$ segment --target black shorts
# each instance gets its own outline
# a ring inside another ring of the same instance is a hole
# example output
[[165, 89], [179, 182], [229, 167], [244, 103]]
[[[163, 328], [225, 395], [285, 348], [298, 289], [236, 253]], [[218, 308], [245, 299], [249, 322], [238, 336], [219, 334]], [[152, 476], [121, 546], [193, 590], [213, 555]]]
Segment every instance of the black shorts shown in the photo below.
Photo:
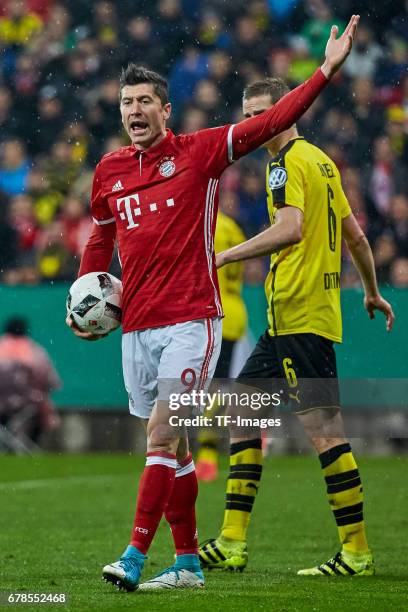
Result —
[[236, 343], [235, 341], [227, 340], [223, 338], [222, 341], [220, 354], [214, 374], [214, 378], [223, 379], [227, 379], [229, 376], [233, 350]]
[[237, 379], [241, 384], [247, 379], [249, 385], [251, 380], [258, 379], [257, 386], [258, 382], [265, 381], [262, 387], [274, 392], [278, 391], [282, 392], [282, 401], [298, 412], [320, 407], [340, 406], [337, 374], [336, 357], [332, 341], [318, 335], [310, 333], [272, 336], [266, 331], [259, 339], [252, 353], [247, 360]]

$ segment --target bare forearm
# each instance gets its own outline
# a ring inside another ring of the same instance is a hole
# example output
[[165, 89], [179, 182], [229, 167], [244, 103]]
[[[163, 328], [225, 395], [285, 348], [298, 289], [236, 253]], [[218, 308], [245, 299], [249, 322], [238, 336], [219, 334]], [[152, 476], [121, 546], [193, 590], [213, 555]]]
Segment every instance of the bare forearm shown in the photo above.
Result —
[[225, 264], [253, 258], [271, 254], [293, 244], [298, 241], [297, 237], [293, 231], [288, 228], [288, 231], [284, 231], [277, 225], [275, 225], [246, 241], [227, 250], [222, 253], [222, 263]]
[[370, 245], [366, 237], [362, 235], [358, 240], [353, 243], [347, 243], [347, 245], [351, 254], [355, 265], [359, 273], [367, 296], [374, 296], [378, 294], [378, 289], [374, 261]]

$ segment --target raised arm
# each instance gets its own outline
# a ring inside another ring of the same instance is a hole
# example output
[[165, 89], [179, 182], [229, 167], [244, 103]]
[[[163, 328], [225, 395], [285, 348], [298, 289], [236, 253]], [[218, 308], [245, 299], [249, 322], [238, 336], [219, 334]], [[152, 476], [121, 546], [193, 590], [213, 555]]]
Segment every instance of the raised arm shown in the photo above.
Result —
[[333, 75], [341, 66], [350, 52], [359, 20], [359, 15], [353, 15], [341, 37], [337, 38], [338, 30], [337, 26], [333, 26], [326, 48], [325, 61], [321, 67], [305, 82], [287, 94], [269, 109], [261, 114], [243, 121], [235, 126], [231, 126], [229, 138], [229, 157], [231, 162], [256, 149], [276, 135], [292, 126], [304, 113], [314, 101]]

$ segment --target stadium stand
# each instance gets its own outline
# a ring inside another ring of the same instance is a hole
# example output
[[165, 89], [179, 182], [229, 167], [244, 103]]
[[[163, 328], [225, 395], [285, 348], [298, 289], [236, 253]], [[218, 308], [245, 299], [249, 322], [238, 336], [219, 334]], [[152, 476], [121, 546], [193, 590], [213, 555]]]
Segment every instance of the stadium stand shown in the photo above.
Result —
[[[0, 237], [0, 282], [11, 285], [70, 280], [75, 276], [81, 253], [89, 232], [88, 197], [93, 168], [103, 153], [126, 143], [119, 121], [117, 80], [121, 66], [132, 60], [160, 71], [169, 78], [174, 105], [171, 129], [184, 132], [241, 119], [240, 95], [244, 85], [264, 75], [282, 76], [293, 86], [309, 76], [321, 60], [331, 23], [341, 26], [348, 15], [357, 11], [363, 15], [357, 41], [348, 63], [332, 85], [299, 122], [299, 132], [328, 151], [342, 171], [345, 190], [354, 211], [373, 245], [380, 282], [408, 288], [408, 187], [403, 178], [408, 166], [408, 59], [406, 3], [400, 0], [372, 10], [368, 1], [331, 3], [320, 0], [263, 0], [224, 2], [217, 0], [96, 1], [86, 0], [7, 0], [0, 3]], [[248, 236], [256, 232], [267, 222], [264, 190], [265, 153], [259, 152], [226, 172], [221, 199], [223, 209], [243, 226]], [[263, 277], [262, 260], [248, 265], [246, 282], [254, 285]], [[346, 259], [344, 267], [343, 286], [358, 286], [359, 280]]]

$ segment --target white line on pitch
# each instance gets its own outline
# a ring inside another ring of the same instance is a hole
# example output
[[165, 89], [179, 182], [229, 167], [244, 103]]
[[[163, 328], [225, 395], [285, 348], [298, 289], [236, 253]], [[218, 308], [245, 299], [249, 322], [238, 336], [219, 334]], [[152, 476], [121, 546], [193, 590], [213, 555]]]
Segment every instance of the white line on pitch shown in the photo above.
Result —
[[127, 477], [127, 474], [109, 474], [105, 475], [74, 476], [60, 477], [53, 477], [45, 479], [38, 479], [14, 481], [0, 483], [0, 490], [10, 490], [38, 488], [50, 486], [55, 486], [56, 484], [71, 485], [75, 485], [83, 483], [90, 483], [103, 481], [106, 482], [115, 480], [119, 477]]

